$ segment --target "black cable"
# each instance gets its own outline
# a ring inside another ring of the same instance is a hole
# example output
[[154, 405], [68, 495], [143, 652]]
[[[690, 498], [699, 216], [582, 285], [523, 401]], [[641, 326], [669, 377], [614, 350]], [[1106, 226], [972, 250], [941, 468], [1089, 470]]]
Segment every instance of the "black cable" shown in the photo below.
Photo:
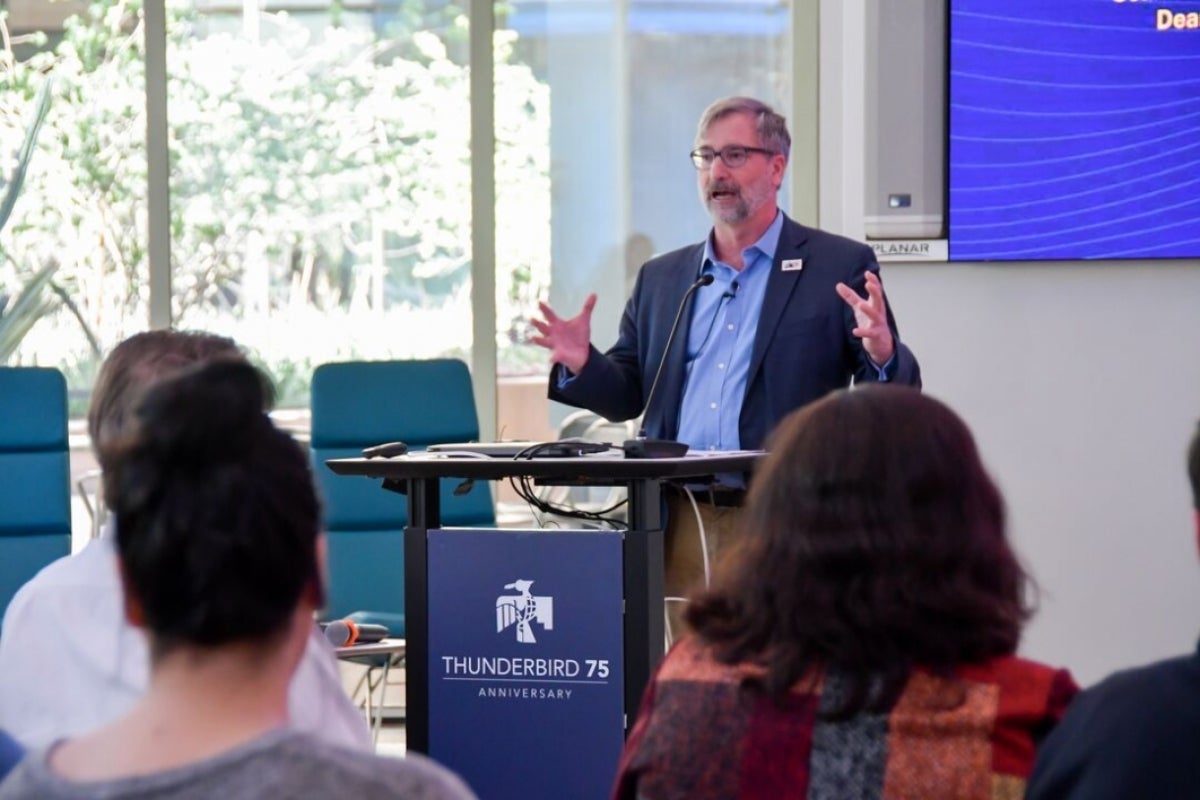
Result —
[[[559, 506], [545, 500], [537, 495], [537, 489], [529, 475], [510, 476], [508, 480], [515, 493], [528, 504], [542, 513], [605, 524], [617, 530], [628, 529], [628, 523], [617, 518], [605, 516], [628, 504], [628, 499], [619, 501], [605, 508], [593, 511], [588, 511], [568, 506]], [[530, 460], [546, 452], [561, 452], [562, 443], [552, 441], [536, 444], [523, 450], [513, 456], [513, 460]], [[603, 449], [621, 449], [613, 444], [606, 444]]]
[[515, 476], [509, 478], [509, 482], [519, 497], [532, 507], [545, 514], [552, 514], [564, 517], [602, 523], [614, 529], [621, 530], [629, 528], [627, 522], [607, 515], [627, 504], [628, 500], [622, 500], [608, 507], [594, 511], [588, 511], [568, 506], [560, 506], [549, 502], [538, 496], [536, 488], [528, 476]]

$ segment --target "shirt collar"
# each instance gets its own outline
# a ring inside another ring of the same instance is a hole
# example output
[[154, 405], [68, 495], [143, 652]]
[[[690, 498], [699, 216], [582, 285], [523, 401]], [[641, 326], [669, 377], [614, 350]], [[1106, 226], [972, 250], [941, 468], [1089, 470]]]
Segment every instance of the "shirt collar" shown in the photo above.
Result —
[[[757, 250], [765, 256], [773, 264], [783, 224], [783, 215], [781, 210], [777, 210], [776, 216], [760, 238], [746, 249], [746, 251]], [[701, 266], [701, 274], [711, 265], [719, 263], [715, 255], [714, 242], [714, 234], [711, 230], [705, 241], [704, 251]], [[746, 259], [747, 265], [752, 259]]]

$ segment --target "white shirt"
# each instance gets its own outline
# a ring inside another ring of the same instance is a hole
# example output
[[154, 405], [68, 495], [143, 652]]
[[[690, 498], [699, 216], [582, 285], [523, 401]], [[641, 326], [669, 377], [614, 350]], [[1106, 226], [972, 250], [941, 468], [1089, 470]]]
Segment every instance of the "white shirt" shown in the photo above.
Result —
[[[107, 528], [101, 538], [90, 541], [80, 553], [58, 559], [43, 569], [17, 592], [5, 613], [0, 640], [0, 726], [29, 749], [94, 730], [129, 712], [149, 683], [149, 654], [143, 632], [126, 622], [112, 530]], [[333, 649], [315, 626], [289, 686], [289, 714], [292, 726], [328, 742], [357, 749], [372, 750], [372, 742], [365, 718], [343, 689]]]

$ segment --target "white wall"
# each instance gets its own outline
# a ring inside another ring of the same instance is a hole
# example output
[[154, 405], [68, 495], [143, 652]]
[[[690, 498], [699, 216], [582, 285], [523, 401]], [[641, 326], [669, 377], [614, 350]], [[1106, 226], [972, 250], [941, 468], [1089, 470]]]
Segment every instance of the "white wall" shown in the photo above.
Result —
[[1200, 626], [1200, 578], [1184, 459], [1186, 445], [1200, 415], [1200, 264], [1160, 262], [1148, 264], [884, 265], [885, 283], [905, 339], [921, 360], [926, 391], [951, 404], [973, 428], [984, 458], [1007, 498], [1014, 544], [1043, 588], [1040, 611], [1028, 631], [1023, 649], [1028, 655], [1072, 668], [1081, 682], [1091, 682], [1114, 669], [1191, 649]]
[[[1024, 639], [1023, 654], [1072, 669], [1080, 683], [1091, 683], [1115, 669], [1192, 650], [1200, 624], [1200, 574], [1184, 460], [1186, 446], [1200, 416], [1200, 261], [1005, 264], [884, 264], [883, 276], [903, 337], [921, 361], [926, 391], [955, 407], [975, 432], [982, 454], [1007, 498], [1014, 544], [1042, 588], [1040, 608]], [[821, 7], [821, 227], [862, 239], [862, 0], [823, 0]]]

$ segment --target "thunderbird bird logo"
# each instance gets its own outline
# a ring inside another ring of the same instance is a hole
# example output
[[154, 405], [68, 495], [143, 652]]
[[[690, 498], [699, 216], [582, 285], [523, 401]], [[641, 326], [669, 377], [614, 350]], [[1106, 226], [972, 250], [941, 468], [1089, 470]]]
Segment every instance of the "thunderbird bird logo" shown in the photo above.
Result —
[[517, 594], [499, 596], [496, 601], [496, 611], [497, 633], [515, 625], [516, 638], [518, 642], [528, 644], [536, 643], [532, 625], [536, 621], [546, 630], [553, 630], [553, 598], [548, 596], [533, 596], [529, 591], [534, 581], [528, 580], [518, 580], [508, 584], [503, 588], [516, 590]]

